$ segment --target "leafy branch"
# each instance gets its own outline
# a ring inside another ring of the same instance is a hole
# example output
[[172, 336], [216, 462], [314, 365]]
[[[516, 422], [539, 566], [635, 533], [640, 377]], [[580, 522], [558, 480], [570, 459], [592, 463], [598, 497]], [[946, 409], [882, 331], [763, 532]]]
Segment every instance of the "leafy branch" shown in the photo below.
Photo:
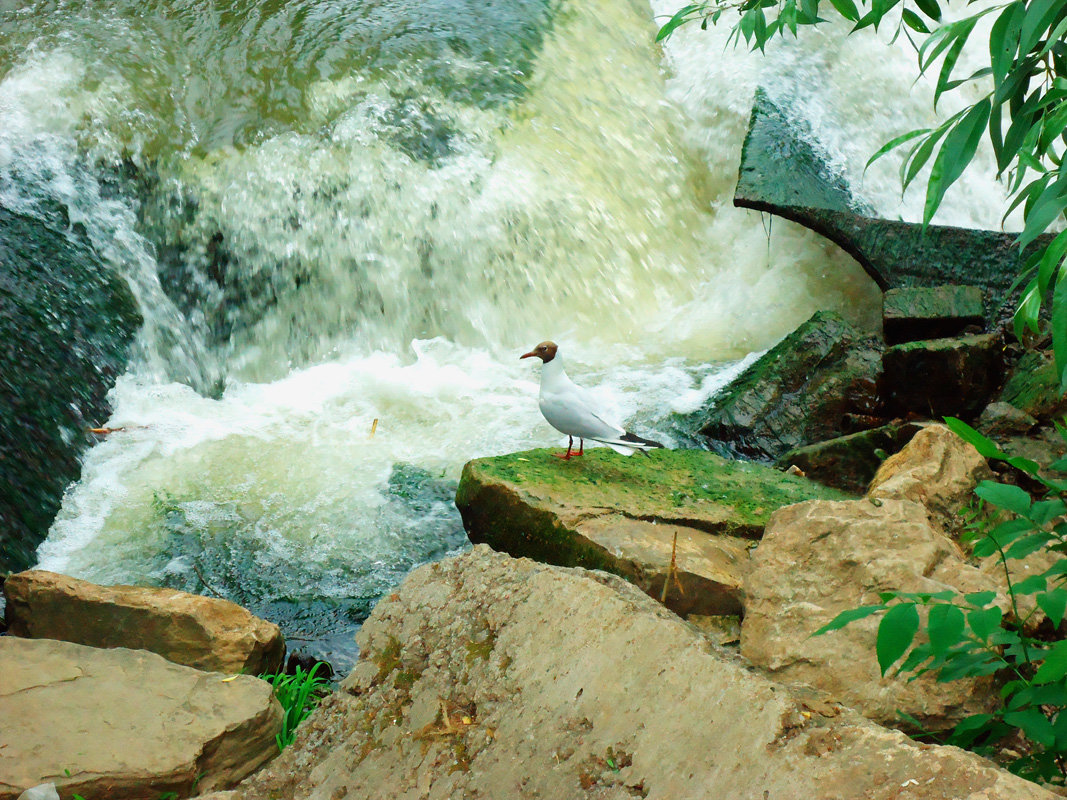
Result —
[[[994, 676], [1001, 684], [1002, 706], [994, 712], [969, 716], [941, 737], [942, 741], [994, 756], [1000, 742], [1020, 734], [1028, 744], [1027, 751], [1008, 766], [1026, 778], [1061, 784], [1067, 783], [1067, 642], [1059, 635], [1067, 609], [1067, 498], [1067, 482], [1058, 475], [1067, 472], [1067, 457], [1042, 468], [1035, 461], [1007, 456], [988, 438], [956, 418], [947, 418], [949, 427], [986, 457], [1003, 461], [1027, 475], [1039, 491], [1036, 496], [1013, 484], [984, 481], [976, 488], [977, 505], [965, 514], [966, 524], [961, 540], [972, 545], [975, 558], [995, 557], [1004, 571], [1008, 594], [1007, 601], [994, 590], [961, 594], [953, 590], [924, 593], [888, 592], [879, 595], [880, 602], [843, 612], [812, 635], [823, 635], [861, 619], [881, 613], [875, 647], [881, 673], [914, 678], [931, 672], [938, 682]], [[1024, 559], [1043, 551], [1054, 556], [1049, 568], [1017, 581], [1008, 566], [1011, 561]], [[1029, 611], [1022, 613], [1022, 597], [1034, 598]], [[1035, 626], [1038, 613], [1044, 614], [1048, 624]], [[1067, 428], [1059, 426], [1060, 433], [1067, 441]], [[926, 609], [925, 624], [919, 609]]]
[[[698, 21], [702, 29], [725, 18], [734, 20], [729, 41], [763, 51], [774, 36], [798, 35], [798, 28], [827, 22], [820, 14], [835, 15], [853, 24], [850, 32], [887, 25], [894, 27], [894, 38], [904, 35], [916, 50], [918, 74], [935, 74], [934, 105], [946, 94], [966, 85], [978, 86], [982, 96], [935, 127], [910, 131], [891, 140], [874, 154], [868, 164], [899, 148], [904, 150], [899, 179], [905, 191], [929, 163], [923, 225], [930, 223], [947, 193], [973, 159], [981, 140], [989, 141], [997, 163], [998, 177], [1008, 187], [1009, 201], [1004, 218], [1022, 206], [1024, 225], [1017, 239], [1021, 267], [1016, 286], [1023, 287], [1015, 321], [1016, 335], [1042, 329], [1041, 307], [1049, 305], [1055, 357], [1063, 391], [1067, 385], [1067, 230], [1047, 244], [1039, 237], [1064, 218], [1067, 207], [1067, 173], [1061, 169], [1067, 144], [1067, 4], [1060, 0], [1013, 0], [989, 6], [954, 21], [943, 20], [942, 0], [860, 0], [859, 5], [853, 0], [711, 0], [684, 6], [660, 28], [656, 41], [663, 41], [684, 24]], [[972, 36], [981, 19], [995, 14], [984, 58], [989, 65], [960, 77], [957, 68], [966, 49], [986, 46]]]

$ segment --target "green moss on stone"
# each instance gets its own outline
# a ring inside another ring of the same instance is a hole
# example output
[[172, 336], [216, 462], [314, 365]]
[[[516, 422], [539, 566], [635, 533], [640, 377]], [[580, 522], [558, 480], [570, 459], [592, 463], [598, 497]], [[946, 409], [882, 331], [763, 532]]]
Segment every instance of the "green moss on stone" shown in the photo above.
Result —
[[609, 513], [644, 520], [683, 525], [708, 532], [759, 538], [771, 514], [779, 507], [814, 498], [845, 499], [847, 494], [755, 463], [728, 460], [702, 450], [655, 450], [648, 456], [627, 457], [599, 447], [567, 463], [554, 457], [555, 450], [536, 450], [471, 461], [465, 466], [455, 499], [472, 542], [486, 542], [505, 552], [557, 564], [620, 572], [617, 557], [577, 534], [571, 526], [584, 516]]

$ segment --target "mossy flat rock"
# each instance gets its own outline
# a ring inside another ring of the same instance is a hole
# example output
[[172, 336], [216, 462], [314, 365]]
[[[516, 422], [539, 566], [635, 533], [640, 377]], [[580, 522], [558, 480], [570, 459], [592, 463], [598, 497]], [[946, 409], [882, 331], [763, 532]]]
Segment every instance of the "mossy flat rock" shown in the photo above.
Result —
[[702, 450], [655, 450], [647, 457], [626, 457], [599, 447], [566, 463], [555, 457], [553, 450], [537, 450], [475, 460], [465, 465], [455, 500], [471, 540], [514, 555], [553, 564], [606, 570], [626, 578], [659, 599], [668, 573], [675, 533], [677, 537], [677, 582], [672, 578], [665, 603], [680, 614], [740, 614], [741, 592], [751, 541], [759, 538], [771, 513], [783, 506], [813, 498], [841, 499], [842, 492], [756, 464], [728, 460]]

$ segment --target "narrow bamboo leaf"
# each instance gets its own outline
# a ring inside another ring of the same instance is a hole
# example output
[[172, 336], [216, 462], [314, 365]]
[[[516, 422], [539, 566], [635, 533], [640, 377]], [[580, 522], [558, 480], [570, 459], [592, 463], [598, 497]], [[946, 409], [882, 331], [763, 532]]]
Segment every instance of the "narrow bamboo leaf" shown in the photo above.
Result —
[[1050, 620], [1054, 627], [1058, 627], [1062, 621], [1067, 608], [1067, 590], [1061, 589], [1054, 589], [1047, 592], [1036, 595], [1036, 601], [1038, 605]]
[[[1041, 193], [1033, 202], [1028, 197], [1024, 228], [1017, 241], [1019, 247], [1023, 248], [1032, 242], [1041, 234], [1058, 218], [1062, 215], [1067, 202], [1067, 172], [1061, 172]], [[1020, 152], [1020, 158], [1024, 157]]]
[[1039, 318], [1042, 295], [1039, 290], [1038, 279], [1034, 278], [1024, 291], [1022, 295], [1013, 318], [1013, 329], [1017, 338], [1022, 338], [1025, 329], [1029, 329], [1034, 333], [1038, 333]]
[[939, 604], [931, 607], [928, 618], [927, 629], [931, 650], [936, 654], [945, 653], [949, 648], [959, 644], [962, 638], [965, 626], [964, 612], [956, 606], [947, 604]]
[[902, 10], [902, 19], [904, 23], [917, 32], [929, 34], [930, 30], [919, 15], [909, 9]]
[[990, 34], [990, 47], [991, 65], [995, 86], [1001, 85], [1007, 76], [1018, 48], [1019, 37], [1022, 23], [1022, 19], [1025, 15], [1025, 5], [1020, 2], [1015, 2], [1005, 8], [993, 25]]
[[1053, 276], [1067, 253], [1067, 231], [1061, 231], [1044, 251], [1041, 258], [1039, 273], [1040, 296], [1044, 297], [1048, 290]]
[[910, 602], [892, 606], [886, 613], [880, 622], [877, 635], [876, 652], [882, 676], [903, 655], [911, 644], [918, 630], [919, 618], [916, 606]]
[[973, 157], [984, 132], [990, 113], [991, 104], [988, 97], [975, 104], [953, 129], [948, 133], [934, 162], [929, 182], [924, 210], [924, 225], [929, 224], [947, 190], [960, 176]]
[[1033, 678], [1033, 684], [1046, 684], [1063, 679], [1067, 674], [1067, 639], [1055, 643], [1050, 650], [1045, 652], [1043, 661]]
[[937, 0], [916, 0], [916, 4], [927, 16], [936, 21], [941, 21], [941, 10]]
[[[1066, 17], [1058, 23], [1048, 38], [1045, 45], [1038, 55], [1044, 55], [1054, 48], [1056, 45], [1061, 43], [1067, 35], [1067, 17]], [[1056, 72], [1062, 75], [1064, 72], [1057, 67]]]
[[700, 6], [692, 4], [683, 7], [672, 16], [669, 21], [662, 26], [657, 34], [655, 41], [660, 42], [666, 39], [680, 26], [685, 23], [690, 16], [699, 10]]
[[[960, 36], [947, 52], [943, 61], [941, 70], [936, 84], [933, 103], [935, 111], [939, 99], [944, 92], [954, 88], [951, 81], [951, 74], [960, 55], [967, 41], [966, 37]], [[982, 122], [983, 128], [988, 119], [988, 114], [986, 120]]]
[[880, 604], [864, 606], [842, 612], [835, 617], [831, 622], [815, 631], [811, 636], [818, 636], [844, 627], [852, 622], [862, 619], [880, 611], [886, 610], [884, 606]]
[[1043, 34], [1053, 23], [1063, 4], [1063, 0], [1030, 0], [1020, 32], [1019, 53], [1024, 54], [1029, 53], [1040, 40]]
[[865, 169], [877, 160], [902, 144], [913, 139], [923, 135], [929, 133], [931, 129], [918, 129], [906, 133], [891, 140], [880, 148], [868, 161], [865, 166]]
[[859, 12], [853, 0], [829, 0], [834, 8], [846, 19], [854, 22], [859, 19]]
[[1053, 294], [1051, 310], [1051, 324], [1052, 330], [1054, 359], [1057, 373], [1060, 377], [1061, 391], [1067, 369], [1067, 262], [1059, 270]]

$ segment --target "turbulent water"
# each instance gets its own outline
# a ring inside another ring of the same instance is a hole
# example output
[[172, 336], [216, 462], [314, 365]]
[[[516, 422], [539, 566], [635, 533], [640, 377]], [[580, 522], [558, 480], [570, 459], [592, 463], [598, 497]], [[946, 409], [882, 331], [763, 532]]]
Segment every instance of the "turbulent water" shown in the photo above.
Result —
[[[671, 13], [677, 3], [606, 0], [292, 0], [285, 2], [0, 0], [0, 204], [31, 214], [58, 204], [133, 288], [146, 318], [134, 364], [112, 392], [114, 433], [90, 452], [39, 554], [41, 566], [103, 582], [148, 582], [225, 595], [281, 622], [297, 645], [342, 663], [353, 656], [351, 626], [414, 565], [465, 545], [450, 494], [462, 463], [473, 457], [560, 442], [536, 410], [537, 369], [517, 356], [546, 337], [559, 342], [572, 376], [596, 390], [617, 419], [669, 439], [669, 414], [694, 410], [737, 369], [736, 360], [766, 347], [816, 310], [830, 307], [867, 326], [877, 318], [877, 291], [853, 261], [810, 232], [730, 206], [753, 89], [760, 83], [808, 117], [832, 161], [864, 197], [888, 214], [915, 217], [922, 195], [901, 199], [891, 163], [862, 174], [862, 163], [885, 139], [930, 118], [930, 89], [914, 81], [914, 57], [901, 45], [815, 33], [775, 46], [766, 59], [724, 48], [725, 31], [682, 30], [663, 52], [653, 42], [656, 15]], [[1004, 196], [980, 169], [949, 196], [941, 222], [996, 225]]]

